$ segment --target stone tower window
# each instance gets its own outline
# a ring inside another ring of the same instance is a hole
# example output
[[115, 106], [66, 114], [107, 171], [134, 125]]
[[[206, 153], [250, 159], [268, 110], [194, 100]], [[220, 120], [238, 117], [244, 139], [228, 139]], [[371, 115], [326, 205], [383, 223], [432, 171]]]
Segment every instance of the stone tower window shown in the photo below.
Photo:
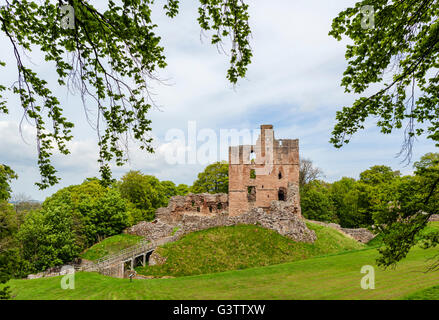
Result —
[[286, 199], [285, 191], [284, 188], [280, 188], [278, 192], [278, 200], [281, 201], [285, 201]]
[[281, 179], [282, 178], [282, 174], [279, 170], [278, 177], [278, 179]]
[[256, 176], [255, 169], [251, 169], [250, 172], [250, 179], [256, 179]]
[[254, 151], [252, 149], [249, 156], [250, 163], [255, 163], [256, 155]]
[[249, 202], [253, 202], [256, 201], [256, 187], [254, 186], [248, 186], [248, 191], [247, 198]]

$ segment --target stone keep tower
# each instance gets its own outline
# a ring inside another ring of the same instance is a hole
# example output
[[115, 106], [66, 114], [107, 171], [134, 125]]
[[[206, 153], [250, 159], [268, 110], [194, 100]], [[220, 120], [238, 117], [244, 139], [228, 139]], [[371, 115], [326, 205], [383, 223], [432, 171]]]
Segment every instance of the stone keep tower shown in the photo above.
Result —
[[242, 145], [229, 147], [229, 215], [234, 216], [244, 213], [255, 207], [263, 208], [264, 210], [269, 211], [272, 201], [276, 200], [281, 201], [287, 201], [293, 204], [296, 213], [300, 216], [299, 181], [299, 150], [298, 139], [274, 139], [273, 125], [261, 125], [261, 131], [256, 143], [256, 145]]

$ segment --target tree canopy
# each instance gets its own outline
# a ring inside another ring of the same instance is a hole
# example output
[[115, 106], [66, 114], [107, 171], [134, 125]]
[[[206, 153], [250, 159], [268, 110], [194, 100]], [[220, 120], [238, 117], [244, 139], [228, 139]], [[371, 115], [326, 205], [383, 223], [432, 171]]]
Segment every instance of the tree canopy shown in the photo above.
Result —
[[[13, 238], [18, 228], [18, 222], [12, 206], [7, 201], [11, 195], [10, 181], [17, 177], [14, 171], [10, 167], [0, 164], [0, 284], [7, 282], [11, 276], [12, 272], [8, 266], [12, 260], [11, 255], [9, 251], [10, 243], [13, 242]], [[0, 299], [6, 299], [10, 297], [8, 287], [0, 289]]]
[[[377, 118], [377, 125], [385, 135], [397, 129], [405, 127], [405, 136], [401, 152], [405, 153], [406, 160], [411, 159], [413, 139], [417, 136], [425, 135], [439, 146], [439, 83], [438, 63], [439, 47], [439, 2], [434, 0], [410, 0], [404, 1], [368, 0], [357, 1], [354, 7], [342, 11], [333, 21], [330, 35], [340, 41], [344, 35], [353, 43], [347, 45], [345, 56], [348, 62], [341, 84], [346, 91], [362, 95], [351, 106], [347, 106], [337, 113], [336, 118], [337, 122], [332, 133], [331, 141], [337, 148], [349, 142], [353, 134], [364, 128], [365, 122], [369, 117]], [[367, 89], [374, 90], [372, 94], [364, 95]], [[373, 9], [366, 13], [365, 6]]]
[[[406, 256], [410, 249], [415, 245], [420, 243], [426, 247], [432, 247], [439, 244], [439, 232], [434, 232], [427, 235], [422, 235], [421, 232], [427, 225], [430, 217], [434, 214], [439, 214], [439, 154], [428, 153], [421, 158], [421, 160], [415, 163], [415, 175], [402, 177], [394, 180], [390, 183], [386, 184], [386, 188], [377, 194], [377, 199], [373, 208], [373, 218], [378, 232], [380, 232], [384, 245], [380, 250], [381, 255], [378, 260], [378, 263], [384, 266], [389, 266], [394, 265], [399, 261]], [[432, 269], [439, 269], [439, 261], [437, 260], [429, 267]]]
[[228, 173], [228, 163], [225, 161], [221, 161], [210, 164], [203, 171], [198, 174], [197, 180], [195, 180], [190, 190], [193, 193], [228, 193], [228, 180], [229, 182]]
[[9, 166], [0, 164], [0, 201], [3, 201], [8, 200], [11, 196], [11, 192], [10, 183], [12, 179], [15, 179], [19, 177], [16, 174]]
[[[151, 19], [154, 0], [88, 1], [83, 0], [51, 1], [7, 0], [5, 5], [0, 6], [0, 29], [9, 41], [8, 53], [15, 61], [18, 77], [14, 84], [0, 84], [0, 112], [9, 113], [5, 92], [10, 91], [20, 98], [23, 116], [36, 127], [38, 162], [41, 178], [37, 184], [41, 189], [56, 184], [59, 180], [51, 160], [55, 148], [65, 155], [69, 153], [68, 142], [73, 139], [72, 130], [74, 123], [66, 117], [65, 109], [53, 89], [57, 85], [81, 96], [89, 123], [97, 132], [98, 139], [100, 171], [104, 180], [110, 179], [111, 174], [109, 162], [114, 161], [121, 166], [127, 159], [127, 140], [132, 138], [138, 141], [142, 150], [153, 152], [150, 135], [151, 122], [146, 115], [154, 103], [149, 92], [150, 82], [159, 80], [158, 70], [166, 67], [166, 59], [160, 37], [154, 33], [158, 25]], [[223, 50], [225, 41], [230, 41], [230, 66], [227, 72], [227, 79], [234, 84], [245, 75], [252, 56], [249, 40], [248, 7], [242, 0], [200, 0], [197, 19], [202, 31], [211, 32], [211, 43]], [[35, 67], [24, 58], [40, 51], [46, 62], [56, 70], [57, 83], [49, 83], [46, 75], [35, 71]], [[180, 0], [167, 0], [162, 8], [168, 17], [173, 18], [178, 14]], [[1, 60], [0, 66], [5, 66], [5, 61]]]

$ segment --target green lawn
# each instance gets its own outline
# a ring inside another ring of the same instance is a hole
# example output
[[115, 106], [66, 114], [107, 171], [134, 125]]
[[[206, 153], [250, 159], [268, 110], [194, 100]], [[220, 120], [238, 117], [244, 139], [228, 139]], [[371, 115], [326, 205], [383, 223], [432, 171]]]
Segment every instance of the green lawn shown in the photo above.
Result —
[[[12, 280], [8, 283], [17, 299], [402, 299], [416, 292], [439, 284], [439, 272], [423, 273], [427, 257], [439, 253], [438, 248], [425, 250], [415, 248], [409, 254], [394, 270], [382, 270], [374, 265], [378, 254], [375, 248], [361, 250], [269, 266], [211, 274], [164, 279], [136, 280], [130, 283], [128, 279], [117, 279], [93, 273], [76, 273], [75, 290], [64, 290], [60, 288], [60, 277], [26, 280]], [[364, 290], [360, 288], [361, 275], [360, 270], [363, 265], [375, 266], [376, 277], [375, 290]]]
[[282, 236], [275, 231], [252, 225], [241, 225], [213, 228], [192, 233], [175, 242], [167, 244], [157, 249], [158, 253], [167, 258], [166, 264], [158, 266], [149, 266], [136, 268], [138, 274], [160, 276], [168, 275], [175, 276], [183, 276], [213, 273], [231, 270], [247, 269], [253, 267], [264, 266], [306, 259], [317, 256], [336, 253], [364, 248], [365, 246], [333, 229], [309, 223], [308, 227], [316, 232], [317, 240], [314, 244], [296, 242]]
[[437, 286], [433, 286], [433, 287], [421, 290], [407, 296], [405, 299], [410, 300], [439, 300], [439, 285]]
[[120, 251], [126, 248], [134, 245], [138, 242], [143, 239], [143, 237], [127, 234], [121, 234], [119, 235], [111, 236], [96, 244], [84, 251], [80, 256], [83, 259], [94, 261], [107, 255], [115, 253]]

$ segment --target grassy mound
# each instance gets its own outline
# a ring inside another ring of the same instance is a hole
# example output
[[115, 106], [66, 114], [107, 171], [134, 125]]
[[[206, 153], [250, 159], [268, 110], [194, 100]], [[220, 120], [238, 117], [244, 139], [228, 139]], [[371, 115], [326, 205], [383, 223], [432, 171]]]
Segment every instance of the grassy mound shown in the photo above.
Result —
[[317, 256], [364, 248], [365, 246], [345, 236], [333, 229], [309, 223], [308, 227], [316, 232], [317, 239], [314, 244], [296, 242], [280, 235], [275, 231], [252, 225], [241, 225], [213, 228], [188, 234], [178, 241], [164, 245], [156, 250], [161, 256], [168, 258], [163, 265], [140, 267], [136, 268], [137, 272], [144, 275], [162, 276], [166, 275], [177, 276], [182, 276], [213, 273], [231, 270], [236, 270], [301, 260]]
[[126, 248], [134, 245], [138, 242], [144, 238], [135, 235], [125, 234], [121, 234], [119, 235], [111, 236], [96, 244], [84, 251], [80, 256], [83, 259], [94, 261], [107, 255], [110, 254], [116, 253]]
[[[12, 280], [7, 283], [16, 299], [175, 299], [309, 299], [400, 299], [439, 283], [439, 272], [424, 273], [426, 258], [439, 253], [439, 248], [424, 250], [415, 247], [398, 265], [396, 269], [391, 268], [384, 270], [376, 266], [375, 262], [378, 254], [376, 249], [360, 250], [276, 265], [211, 274], [169, 279], [153, 279], [147, 280], [135, 279], [131, 282], [127, 279], [120, 279], [108, 277], [95, 273], [80, 272], [75, 274], [75, 290], [63, 290], [60, 284], [62, 277], [43, 278], [31, 280]], [[360, 272], [363, 265], [372, 265], [375, 269], [375, 290], [363, 290], [360, 286], [361, 278], [366, 275]]]

